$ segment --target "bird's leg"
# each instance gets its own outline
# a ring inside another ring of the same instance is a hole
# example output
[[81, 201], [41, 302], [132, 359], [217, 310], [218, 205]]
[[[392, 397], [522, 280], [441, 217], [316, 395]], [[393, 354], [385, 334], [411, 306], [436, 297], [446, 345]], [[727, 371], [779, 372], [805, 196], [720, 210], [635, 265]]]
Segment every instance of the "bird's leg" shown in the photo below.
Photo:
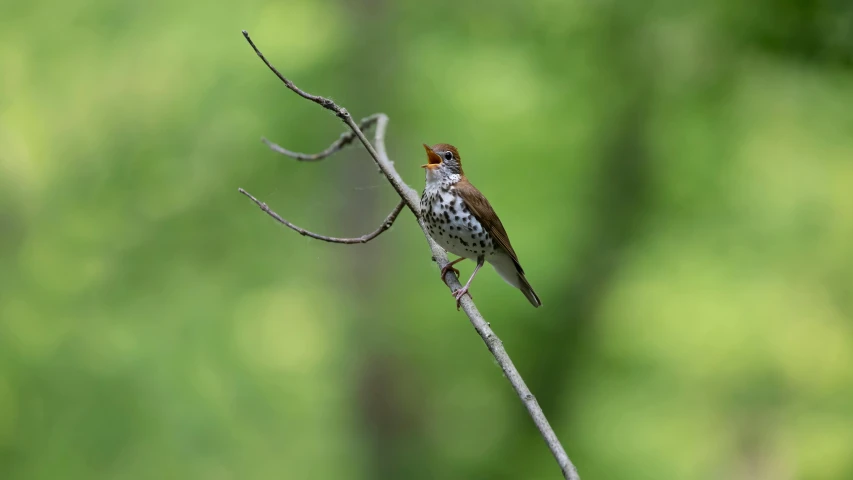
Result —
[[465, 285], [461, 288], [451, 293], [456, 298], [457, 310], [460, 308], [460, 304], [462, 296], [466, 294], [471, 295], [467, 292], [471, 283], [478, 271], [484, 264], [485, 256], [480, 256], [477, 260], [477, 264], [471, 276]]
[[460, 274], [459, 270], [453, 267], [453, 265], [466, 259], [465, 257], [461, 257], [445, 265], [441, 270], [441, 276], [442, 280], [446, 283], [445, 276], [448, 271], [453, 271], [458, 277]]

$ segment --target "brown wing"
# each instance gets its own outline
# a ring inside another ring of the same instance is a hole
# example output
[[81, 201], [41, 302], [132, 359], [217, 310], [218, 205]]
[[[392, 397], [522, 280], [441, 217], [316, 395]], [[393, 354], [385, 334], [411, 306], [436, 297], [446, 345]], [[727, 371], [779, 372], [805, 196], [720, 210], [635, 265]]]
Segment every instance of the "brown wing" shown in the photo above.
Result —
[[460, 181], [455, 184], [455, 188], [469, 209], [490, 235], [497, 244], [510, 255], [519, 273], [524, 274], [523, 270], [513, 249], [505, 229], [489, 202], [479, 190], [470, 183], [464, 176]]

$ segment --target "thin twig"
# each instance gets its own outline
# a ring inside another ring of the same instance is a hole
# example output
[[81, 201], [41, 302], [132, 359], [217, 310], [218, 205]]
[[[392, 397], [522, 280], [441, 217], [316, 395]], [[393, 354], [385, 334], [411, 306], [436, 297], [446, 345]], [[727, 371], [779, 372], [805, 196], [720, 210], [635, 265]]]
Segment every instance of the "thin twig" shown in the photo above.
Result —
[[[308, 154], [292, 151], [285, 148], [264, 138], [261, 139], [270, 149], [276, 152], [296, 159], [300, 161], [308, 161], [310, 162], [322, 160], [341, 150], [358, 137], [354, 132], [350, 131], [344, 133], [326, 149], [316, 154]], [[363, 130], [367, 129], [377, 122], [379, 115], [371, 115], [361, 120], [358, 125]]]
[[[376, 146], [372, 145], [344, 107], [339, 106], [330, 100], [310, 94], [298, 88], [270, 64], [255, 46], [247, 32], [243, 31], [245, 37], [257, 54], [264, 62], [285, 84], [288, 88], [301, 96], [335, 112], [351, 129], [368, 151], [379, 168], [418, 220], [432, 253], [432, 257], [440, 268], [449, 263], [445, 252], [431, 237], [420, 213], [419, 199], [416, 191], [403, 182], [387, 155], [384, 142], [385, 132], [389, 118], [383, 114], [375, 114], [378, 118], [374, 141]], [[580, 480], [577, 472], [535, 398], [528, 388], [511, 360], [502, 343], [479, 312], [470, 296], [463, 296], [461, 303], [464, 311], [477, 332], [483, 340], [521, 400], [561, 469], [564, 478], [568, 480]], [[450, 269], [445, 276], [445, 282], [452, 292], [461, 288], [461, 283]]]
[[239, 192], [248, 197], [263, 211], [280, 223], [297, 232], [304, 236], [331, 243], [348, 244], [353, 244], [366, 243], [377, 237], [382, 233], [390, 228], [405, 205], [405, 202], [401, 200], [398, 204], [375, 231], [360, 237], [349, 238], [331, 237], [318, 234], [304, 229], [284, 219], [275, 212], [269, 208], [267, 204], [257, 199], [242, 188], [238, 188]]
[[288, 88], [304, 98], [316, 103], [334, 112], [340, 116], [341, 108], [330, 99], [320, 96], [310, 94], [298, 88], [288, 79], [281, 74], [275, 67], [270, 64], [261, 52], [257, 48], [246, 30], [243, 30], [242, 33], [255, 52], [267, 66]]

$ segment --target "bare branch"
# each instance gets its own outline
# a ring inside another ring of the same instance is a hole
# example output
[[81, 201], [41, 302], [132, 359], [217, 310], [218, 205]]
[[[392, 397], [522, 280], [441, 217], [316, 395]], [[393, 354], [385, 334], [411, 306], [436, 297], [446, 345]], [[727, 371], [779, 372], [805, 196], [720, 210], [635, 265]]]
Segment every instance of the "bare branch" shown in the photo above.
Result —
[[304, 236], [308, 236], [312, 238], [332, 243], [347, 244], [353, 244], [366, 243], [377, 237], [382, 233], [390, 228], [405, 205], [402, 199], [382, 223], [378, 229], [361, 237], [347, 238], [329, 237], [312, 232], [295, 225], [279, 216], [278, 214], [270, 209], [266, 203], [260, 201], [242, 188], [238, 188], [238, 191], [249, 198], [260, 207], [260, 209], [282, 224]]
[[[310, 94], [300, 89], [280, 73], [267, 61], [254, 44], [246, 31], [242, 31], [245, 37], [257, 54], [264, 62], [285, 84], [288, 88], [301, 96], [335, 112], [348, 126], [365, 147], [381, 171], [389, 181], [405, 203], [416, 217], [432, 252], [432, 257], [440, 268], [448, 264], [446, 252], [432, 239], [421, 216], [418, 195], [416, 191], [403, 182], [387, 155], [384, 142], [385, 131], [387, 127], [388, 117], [382, 113], [376, 114], [377, 124], [374, 141], [376, 146], [372, 145], [344, 107], [339, 106], [328, 99]], [[462, 297], [461, 304], [464, 311], [477, 332], [485, 343], [521, 400], [557, 462], [566, 480], [580, 480], [578, 474], [538, 403], [511, 360], [502, 343], [479, 312], [471, 297], [466, 295]], [[461, 284], [451, 268], [445, 275], [445, 282], [452, 292], [461, 288]]]
[[242, 33], [255, 52], [272, 72], [291, 90], [304, 98], [316, 103], [334, 112], [340, 116], [343, 109], [336, 104], [330, 99], [310, 94], [296, 87], [290, 80], [285, 77], [273, 66], [269, 63], [265, 57], [259, 50], [251, 39], [247, 31], [243, 29]]
[[[243, 29], [242, 33], [255, 52], [269, 69], [291, 90], [302, 97], [320, 105], [325, 108], [332, 111], [347, 124], [365, 147], [398, 193], [406, 202], [410, 209], [416, 216], [420, 218], [419, 199], [417, 193], [405, 184], [394, 169], [389, 160], [386, 169], [380, 161], [377, 152], [345, 108], [341, 107], [331, 100], [326, 98], [308, 93], [295, 86], [293, 82], [282, 75], [275, 67], [270, 64], [251, 39], [248, 32]], [[379, 117], [378, 122], [382, 122], [382, 116], [387, 124], [387, 117], [383, 114], [375, 114]]]
[[[308, 154], [296, 152], [286, 149], [264, 138], [261, 139], [270, 149], [276, 152], [296, 159], [300, 161], [307, 161], [311, 162], [321, 160], [341, 150], [352, 142], [357, 137], [354, 132], [350, 131], [344, 133], [326, 149], [316, 154]], [[369, 128], [378, 121], [379, 115], [375, 114], [361, 120], [358, 124], [361, 130], [365, 130]]]
[[[419, 223], [428, 241], [432, 241], [426, 226], [421, 219], [419, 196], [417, 192], [403, 181], [388, 157], [385, 149], [384, 140], [385, 131], [388, 121], [387, 115], [378, 112], [379, 117], [375, 134], [375, 140], [383, 153], [380, 155], [351, 118], [346, 110], [342, 108], [344, 115], [342, 119], [353, 130], [372, 157], [381, 171], [386, 177], [397, 192], [406, 203], [415, 216], [419, 219]], [[435, 244], [439, 250], [444, 251]]]

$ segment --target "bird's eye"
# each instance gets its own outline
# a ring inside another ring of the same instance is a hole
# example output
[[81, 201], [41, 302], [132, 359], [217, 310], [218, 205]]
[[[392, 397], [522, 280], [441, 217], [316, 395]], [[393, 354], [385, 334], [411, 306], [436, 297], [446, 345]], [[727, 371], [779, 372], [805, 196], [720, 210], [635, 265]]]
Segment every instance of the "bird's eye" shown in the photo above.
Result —
[[448, 151], [444, 153], [444, 159], [449, 161], [450, 160], [453, 158], [453, 154], [449, 151]]

